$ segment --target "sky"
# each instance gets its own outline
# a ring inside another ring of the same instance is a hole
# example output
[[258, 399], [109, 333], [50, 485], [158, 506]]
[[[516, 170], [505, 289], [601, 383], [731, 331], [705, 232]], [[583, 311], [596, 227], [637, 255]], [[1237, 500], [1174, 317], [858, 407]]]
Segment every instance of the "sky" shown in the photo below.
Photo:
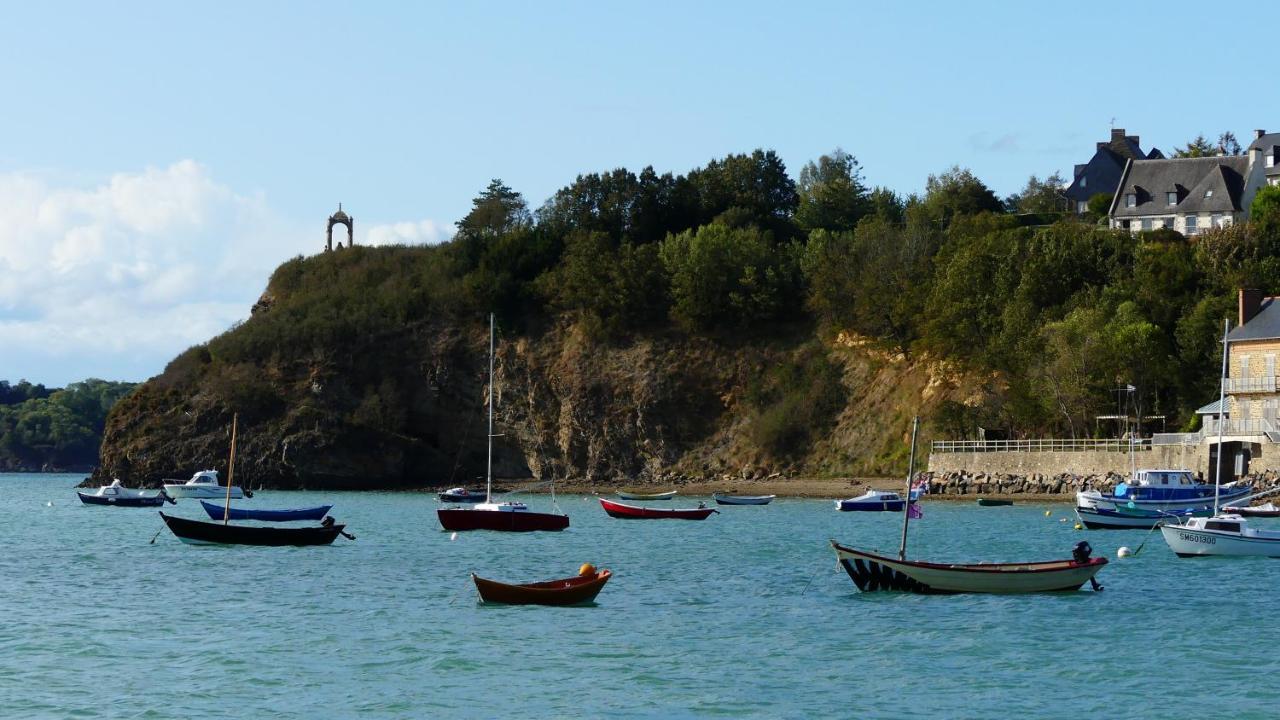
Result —
[[920, 193], [928, 177], [957, 164], [970, 169], [1003, 197], [1020, 189], [1030, 175], [1070, 174], [1116, 126], [1167, 152], [1197, 135], [1233, 131], [1244, 145], [1256, 127], [1280, 131], [1280, 109], [1265, 32], [1280, 15], [1266, 5], [1188, 3], [860, 2], [433, 3], [139, 2], [124, 3], [6, 2], [0, 40], [0, 378], [60, 386], [90, 377], [138, 381], [160, 373], [170, 358], [243, 320], [279, 262], [323, 249], [325, 221], [340, 203], [355, 219], [357, 243], [441, 243], [491, 178], [501, 178], [536, 207], [579, 174], [622, 167], [682, 173], [730, 153], [774, 148], [795, 177], [804, 163], [839, 147], [858, 157], [869, 184]]

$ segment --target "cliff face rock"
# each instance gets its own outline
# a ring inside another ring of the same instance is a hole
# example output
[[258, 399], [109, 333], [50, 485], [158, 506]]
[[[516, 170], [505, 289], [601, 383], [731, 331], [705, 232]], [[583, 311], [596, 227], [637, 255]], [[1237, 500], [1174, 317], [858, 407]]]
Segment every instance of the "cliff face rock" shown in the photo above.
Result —
[[[254, 488], [399, 488], [473, 485], [484, 475], [486, 451], [487, 321], [482, 316], [437, 310], [439, 299], [415, 304], [410, 274], [393, 267], [405, 254], [347, 251], [285, 263], [244, 324], [182, 354], [161, 373], [116, 404], [107, 420], [99, 465], [90, 484], [117, 477], [131, 485], [156, 486], [165, 478], [187, 478], [198, 469], [215, 468], [225, 479], [233, 414], [239, 416], [236, 481]], [[496, 352], [494, 474], [500, 478], [567, 478], [606, 483], [805, 475], [850, 476], [905, 473], [912, 414], [928, 415], [943, 399], [969, 399], [978, 387], [928, 361], [888, 354], [857, 338], [825, 339], [806, 327], [784, 327], [772, 336], [757, 328], [751, 337], [703, 338], [666, 327], [610, 343], [593, 339], [566, 315], [522, 332], [500, 330]], [[327, 275], [344, 269], [370, 267], [359, 284], [330, 282]], [[927, 427], [919, 451], [927, 452]]]

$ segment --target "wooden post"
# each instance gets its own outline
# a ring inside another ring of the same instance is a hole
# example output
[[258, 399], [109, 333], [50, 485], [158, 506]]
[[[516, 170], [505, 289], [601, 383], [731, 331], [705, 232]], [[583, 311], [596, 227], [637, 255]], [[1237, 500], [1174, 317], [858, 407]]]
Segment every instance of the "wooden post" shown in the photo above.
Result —
[[910, 517], [911, 487], [914, 474], [915, 449], [919, 423], [918, 415], [914, 417], [910, 451], [909, 470], [907, 475], [904, 511], [904, 518], [899, 556], [899, 560], [905, 561], [905, 554], [908, 526]]
[[231, 490], [234, 478], [234, 469], [236, 446], [236, 440], [238, 413], [233, 415], [233, 425], [231, 438], [230, 455], [228, 470], [227, 488], [224, 515], [224, 525], [229, 524], [229, 509], [231, 497]]

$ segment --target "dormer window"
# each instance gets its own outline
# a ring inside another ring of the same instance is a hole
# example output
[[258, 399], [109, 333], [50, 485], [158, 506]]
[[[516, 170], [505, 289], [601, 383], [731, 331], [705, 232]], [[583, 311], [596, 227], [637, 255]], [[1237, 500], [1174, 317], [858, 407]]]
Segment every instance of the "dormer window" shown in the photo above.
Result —
[[1080, 176], [1079, 188], [1083, 188], [1087, 187], [1087, 176]]
[[1170, 206], [1176, 205], [1178, 201], [1176, 192], [1167, 192], [1167, 204]]
[[1130, 193], [1125, 195], [1125, 207], [1131, 208], [1136, 206], [1136, 194]]
[[1204, 196], [1205, 199], [1211, 198], [1213, 195], [1213, 189], [1209, 189], [1205, 191]]

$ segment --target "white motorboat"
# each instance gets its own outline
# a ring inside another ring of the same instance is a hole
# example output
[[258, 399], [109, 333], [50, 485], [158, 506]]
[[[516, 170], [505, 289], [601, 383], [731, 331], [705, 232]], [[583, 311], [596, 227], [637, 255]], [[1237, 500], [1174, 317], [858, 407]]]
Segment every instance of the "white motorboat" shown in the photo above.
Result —
[[166, 501], [172, 503], [172, 499], [162, 491], [149, 491], [124, 487], [119, 479], [114, 479], [110, 485], [100, 487], [93, 493], [77, 491], [78, 496], [85, 505], [112, 505], [122, 507], [150, 507], [163, 505]]
[[1280, 557], [1280, 531], [1261, 530], [1249, 527], [1246, 519], [1238, 515], [1219, 514], [1208, 518], [1188, 518], [1185, 523], [1162, 525], [1161, 531], [1167, 544], [1180, 557], [1217, 556], [1243, 556]]
[[1076, 492], [1077, 507], [1089, 510], [1111, 510], [1122, 508], [1164, 512], [1173, 512], [1202, 509], [1213, 504], [1216, 492], [1219, 503], [1227, 503], [1250, 494], [1251, 484], [1240, 482], [1224, 483], [1217, 488], [1212, 484], [1201, 482], [1188, 470], [1152, 469], [1143, 469], [1135, 471], [1132, 482], [1118, 484], [1112, 493], [1104, 493], [1094, 490]]
[[836, 509], [841, 511], [902, 512], [907, 504], [900, 494], [886, 491], [870, 490], [860, 496], [844, 500], [834, 500]]
[[[163, 486], [166, 494], [174, 498], [199, 498], [204, 499], [227, 498], [228, 487], [219, 484], [217, 470], [204, 470], [195, 473], [192, 478], [184, 483], [180, 483], [176, 480], [166, 481]], [[237, 499], [245, 497], [242, 489], [233, 485], [230, 489], [230, 498]]]

